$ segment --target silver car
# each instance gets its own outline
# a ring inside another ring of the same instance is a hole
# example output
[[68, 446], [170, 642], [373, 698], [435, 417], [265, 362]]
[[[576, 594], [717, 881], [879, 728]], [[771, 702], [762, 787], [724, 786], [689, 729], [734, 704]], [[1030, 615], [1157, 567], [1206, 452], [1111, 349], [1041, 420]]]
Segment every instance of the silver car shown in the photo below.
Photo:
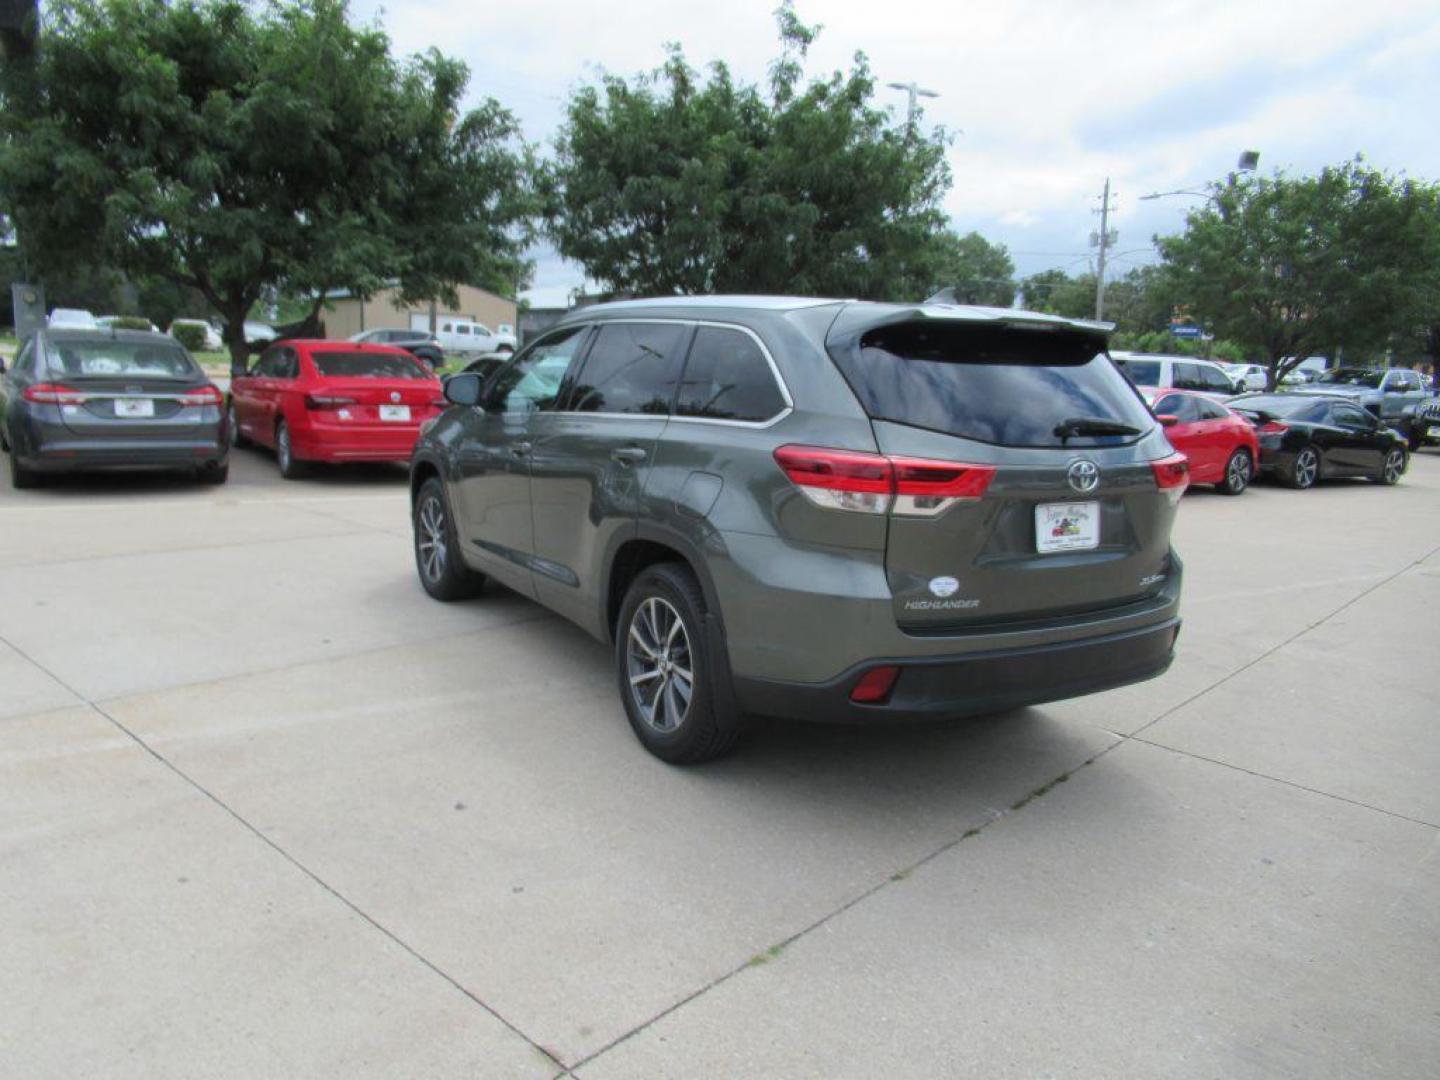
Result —
[[0, 448], [7, 450], [12, 483], [15, 488], [33, 487], [49, 473], [100, 469], [160, 468], [187, 469], [206, 482], [222, 483], [227, 479], [229, 438], [223, 396], [185, 350], [168, 336], [143, 332], [51, 329], [39, 331], [22, 345], [11, 368], [0, 373]]

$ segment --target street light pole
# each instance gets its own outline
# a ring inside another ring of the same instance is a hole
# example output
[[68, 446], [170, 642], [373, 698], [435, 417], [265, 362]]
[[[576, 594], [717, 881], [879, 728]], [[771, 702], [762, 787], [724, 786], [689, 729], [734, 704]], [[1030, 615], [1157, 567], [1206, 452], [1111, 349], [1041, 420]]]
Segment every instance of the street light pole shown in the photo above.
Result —
[[908, 94], [907, 125], [914, 126], [919, 112], [917, 97], [937, 98], [939, 94], [934, 91], [923, 88], [916, 81], [906, 83], [893, 82], [886, 85], [891, 88], [903, 91]]

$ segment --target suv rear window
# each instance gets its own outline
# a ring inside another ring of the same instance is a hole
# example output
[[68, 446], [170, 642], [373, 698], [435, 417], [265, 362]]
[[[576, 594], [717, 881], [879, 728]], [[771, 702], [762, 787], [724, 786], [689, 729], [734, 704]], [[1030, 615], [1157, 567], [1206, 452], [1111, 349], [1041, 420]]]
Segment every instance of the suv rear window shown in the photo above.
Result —
[[430, 379], [431, 374], [410, 357], [386, 354], [366, 353], [322, 352], [311, 354], [318, 374], [325, 377], [364, 378]]
[[872, 418], [883, 419], [989, 443], [1016, 447], [1101, 446], [1132, 440], [1135, 435], [1056, 435], [1056, 428], [1068, 419], [1085, 418], [1123, 424], [1145, 433], [1154, 425], [1150, 412], [1107, 355], [1101, 338], [1077, 332], [933, 323], [906, 323], [869, 330], [860, 340], [858, 350], [842, 352], [834, 358]]

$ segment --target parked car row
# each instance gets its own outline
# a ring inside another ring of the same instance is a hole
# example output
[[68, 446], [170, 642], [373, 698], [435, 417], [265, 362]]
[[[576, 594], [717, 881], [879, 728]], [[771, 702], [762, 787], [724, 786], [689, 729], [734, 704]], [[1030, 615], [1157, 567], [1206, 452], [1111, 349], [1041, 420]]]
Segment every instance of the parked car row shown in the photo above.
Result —
[[[1236, 496], [1263, 474], [1300, 489], [1341, 475], [1397, 484], [1408, 463], [1406, 440], [1352, 395], [1302, 391], [1226, 395], [1188, 358], [1111, 357], [1095, 324], [1014, 310], [776, 298], [714, 297], [619, 302], [579, 310], [513, 356], [488, 356], [443, 383], [407, 342], [290, 340], [273, 343], [223, 396], [174, 340], [152, 333], [48, 329], [28, 339], [0, 387], [0, 426], [16, 487], [51, 469], [127, 465], [179, 466], [223, 482], [232, 443], [270, 448], [283, 477], [295, 479], [313, 462], [408, 461], [415, 565], [421, 588], [441, 602], [476, 596], [491, 579], [548, 606], [612, 647], [621, 705], [642, 745], [667, 762], [707, 761], [735, 743], [749, 715], [878, 722], [986, 712], [1108, 689], [1162, 674], [1173, 658], [1183, 568], [1169, 541], [1178, 502], [1192, 482]], [[1429, 400], [1412, 413], [1431, 430]]]

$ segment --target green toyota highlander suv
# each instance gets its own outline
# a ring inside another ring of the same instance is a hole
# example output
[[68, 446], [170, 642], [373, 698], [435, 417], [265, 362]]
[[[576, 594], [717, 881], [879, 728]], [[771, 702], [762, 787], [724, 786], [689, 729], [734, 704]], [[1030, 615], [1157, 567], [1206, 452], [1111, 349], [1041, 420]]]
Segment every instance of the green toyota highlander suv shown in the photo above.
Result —
[[416, 562], [422, 587], [440, 601], [472, 596], [489, 577], [536, 600], [614, 646], [620, 699], [642, 744], [668, 762], [696, 762], [726, 751], [751, 715], [866, 722], [976, 714], [1089, 693], [1153, 677], [1169, 667], [1177, 634], [1182, 566], [1169, 545], [1173, 517], [1188, 478], [1186, 464], [1106, 352], [1105, 325], [1012, 310], [769, 297], [676, 298], [612, 303], [576, 311], [488, 376], [458, 374], [446, 384], [451, 407], [421, 434], [411, 471]]

